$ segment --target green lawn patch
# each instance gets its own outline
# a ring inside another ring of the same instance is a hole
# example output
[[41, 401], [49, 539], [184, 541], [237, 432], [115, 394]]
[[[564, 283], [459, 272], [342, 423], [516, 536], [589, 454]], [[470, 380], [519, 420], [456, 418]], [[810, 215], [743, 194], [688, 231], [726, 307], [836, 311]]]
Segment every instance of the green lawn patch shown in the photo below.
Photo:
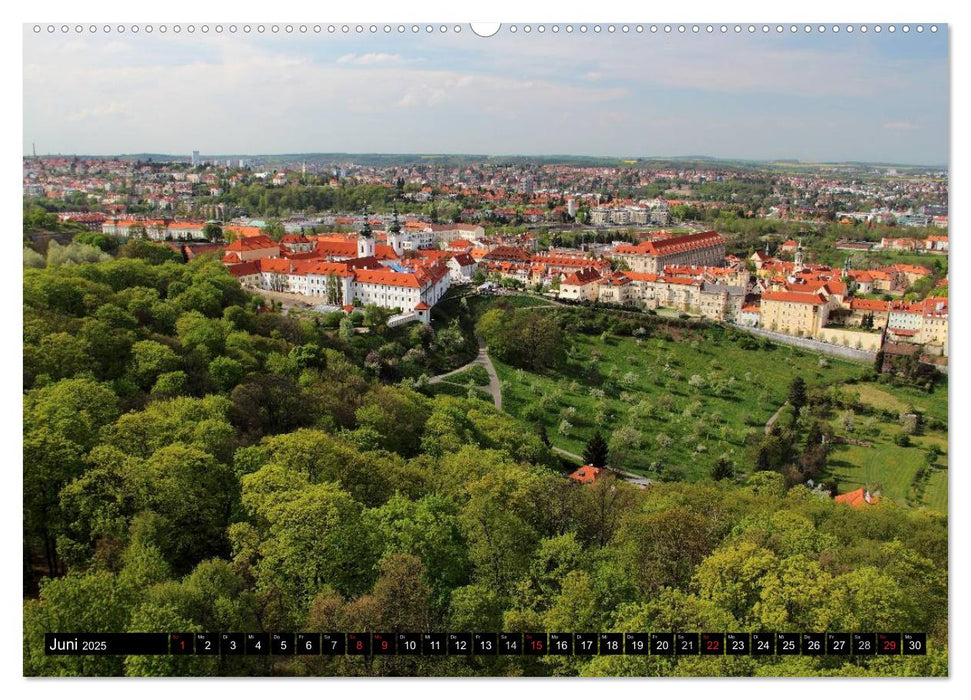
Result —
[[[430, 396], [445, 395], [461, 398], [470, 398], [470, 391], [468, 387], [446, 381], [442, 381], [434, 384], [429, 384], [425, 390]], [[482, 389], [472, 388], [471, 398], [478, 398], [492, 403], [492, 396]]]
[[[910, 446], [895, 445], [894, 438], [902, 432], [899, 424], [856, 415], [855, 428], [849, 436], [872, 443], [869, 445], [837, 444], [832, 447], [828, 460], [829, 472], [839, 480], [839, 491], [843, 493], [864, 486], [881, 493], [899, 504], [945, 511], [947, 506], [946, 471], [948, 462], [946, 433], [934, 431], [910, 437]], [[926, 455], [934, 446], [941, 451], [927, 477], [915, 480], [919, 469], [927, 468]], [[922, 486], [915, 491], [915, 481], [923, 481]], [[868, 429], [864, 427], [868, 420], [872, 426]]]
[[467, 387], [470, 382], [476, 386], [487, 386], [489, 383], [489, 376], [487, 370], [482, 365], [475, 365], [463, 371], [449, 376], [445, 381]]

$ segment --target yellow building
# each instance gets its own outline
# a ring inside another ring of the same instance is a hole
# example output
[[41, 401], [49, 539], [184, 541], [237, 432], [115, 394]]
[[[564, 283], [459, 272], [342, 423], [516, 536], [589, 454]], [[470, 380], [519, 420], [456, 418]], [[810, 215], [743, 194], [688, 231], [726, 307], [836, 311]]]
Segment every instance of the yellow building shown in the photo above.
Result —
[[761, 296], [761, 322], [764, 329], [805, 337], [814, 337], [828, 320], [829, 306], [825, 297], [820, 293], [781, 292], [767, 292]]
[[944, 298], [928, 298], [922, 304], [922, 323], [917, 339], [917, 343], [940, 347], [943, 353], [947, 356], [948, 346], [948, 300]]

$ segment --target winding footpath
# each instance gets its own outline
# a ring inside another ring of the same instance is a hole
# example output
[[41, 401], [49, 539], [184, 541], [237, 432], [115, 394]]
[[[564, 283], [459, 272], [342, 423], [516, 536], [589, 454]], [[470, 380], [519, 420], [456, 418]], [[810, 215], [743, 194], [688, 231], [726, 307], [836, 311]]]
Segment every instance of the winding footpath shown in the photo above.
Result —
[[[483, 366], [487, 371], [489, 378], [489, 384], [486, 390], [491, 394], [496, 408], [502, 411], [502, 399], [499, 379], [494, 366], [488, 354], [488, 350], [482, 338], [477, 338], [479, 348], [476, 358], [468, 363], [454, 370], [430, 378], [429, 383], [434, 384], [447, 380], [448, 377], [459, 374], [468, 369], [475, 366]], [[618, 469], [611, 468], [610, 470], [629, 483], [644, 487], [649, 486], [653, 481], [645, 477]], [[583, 460], [581, 456], [567, 451], [554, 445], [551, 449], [556, 453], [577, 461], [582, 464]]]
[[474, 366], [483, 366], [486, 370], [489, 377], [489, 383], [486, 389], [492, 397], [496, 408], [502, 410], [502, 399], [499, 379], [494, 366], [488, 355], [487, 348], [482, 338], [477, 338], [479, 347], [477, 357], [470, 362], [452, 371], [439, 375], [433, 377], [428, 380], [430, 384], [438, 383], [453, 375], [459, 374], [464, 371]]

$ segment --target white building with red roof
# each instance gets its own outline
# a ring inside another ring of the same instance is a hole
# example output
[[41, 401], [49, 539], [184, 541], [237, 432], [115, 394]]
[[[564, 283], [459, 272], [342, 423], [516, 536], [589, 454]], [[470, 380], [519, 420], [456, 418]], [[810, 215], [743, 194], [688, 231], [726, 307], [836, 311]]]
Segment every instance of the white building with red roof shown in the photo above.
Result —
[[597, 270], [591, 267], [577, 269], [561, 281], [558, 296], [562, 299], [574, 301], [595, 301], [599, 295], [599, 283], [601, 276]]

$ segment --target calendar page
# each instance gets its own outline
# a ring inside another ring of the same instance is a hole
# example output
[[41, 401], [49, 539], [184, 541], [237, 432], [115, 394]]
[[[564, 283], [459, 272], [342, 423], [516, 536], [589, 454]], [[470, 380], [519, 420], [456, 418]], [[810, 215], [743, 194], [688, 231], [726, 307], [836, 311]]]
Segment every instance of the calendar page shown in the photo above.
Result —
[[28, 21], [23, 26], [22, 239], [23, 675], [33, 677], [939, 677], [948, 675], [950, 45], [947, 22], [442, 22]]

